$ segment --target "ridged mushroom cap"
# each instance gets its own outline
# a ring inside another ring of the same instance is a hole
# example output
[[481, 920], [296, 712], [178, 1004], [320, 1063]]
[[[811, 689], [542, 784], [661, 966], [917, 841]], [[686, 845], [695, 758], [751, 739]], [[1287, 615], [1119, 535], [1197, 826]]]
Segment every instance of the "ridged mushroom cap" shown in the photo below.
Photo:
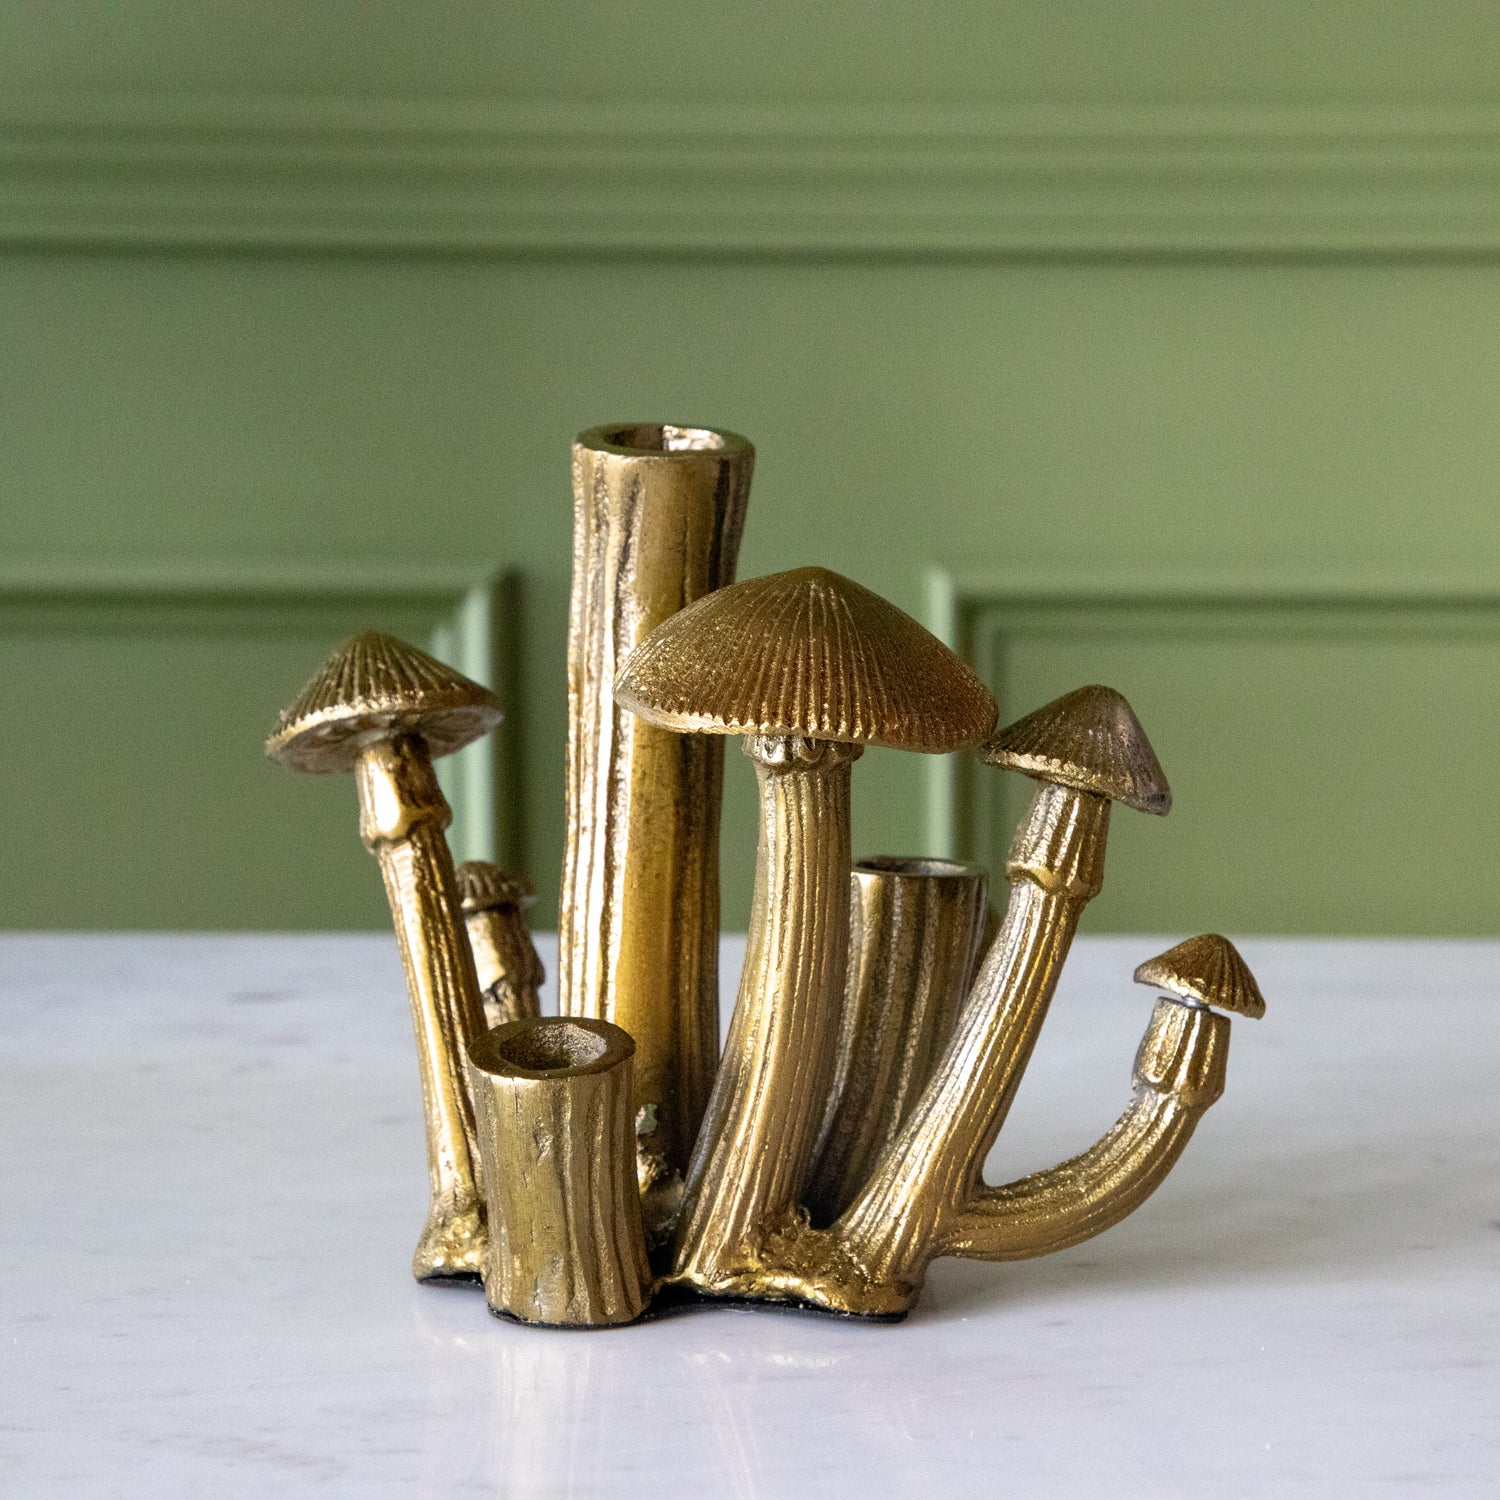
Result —
[[1171, 810], [1171, 790], [1148, 737], [1126, 699], [1112, 688], [1092, 684], [1064, 695], [998, 732], [978, 751], [983, 761], [1118, 801], [1143, 812], [1164, 815]]
[[455, 873], [463, 912], [468, 913], [504, 908], [527, 909], [535, 902], [534, 889], [527, 881], [507, 875], [498, 865], [485, 861], [467, 861], [456, 866]]
[[376, 632], [366, 632], [343, 643], [279, 718], [277, 727], [266, 743], [266, 753], [295, 770], [314, 773], [351, 771], [361, 751], [371, 742], [402, 732], [421, 734], [434, 758], [456, 751], [490, 730], [502, 718], [500, 703], [490, 691], [404, 641]]
[[807, 567], [739, 582], [706, 595], [665, 620], [629, 656], [615, 686], [616, 701], [655, 724], [680, 732], [762, 735], [788, 735], [943, 754], [980, 739], [993, 727], [997, 711], [993, 698], [971, 669], [915, 619], [861, 585], [821, 567]]
[[1265, 1013], [1265, 1002], [1254, 976], [1233, 944], [1217, 933], [1196, 936], [1141, 964], [1133, 973], [1136, 982], [1250, 1018], [1261, 1018]]

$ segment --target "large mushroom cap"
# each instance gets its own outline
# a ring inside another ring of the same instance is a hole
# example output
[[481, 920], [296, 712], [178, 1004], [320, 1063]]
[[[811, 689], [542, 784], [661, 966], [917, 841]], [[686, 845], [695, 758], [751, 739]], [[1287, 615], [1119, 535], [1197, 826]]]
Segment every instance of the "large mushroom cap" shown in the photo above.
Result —
[[487, 861], [466, 861], [456, 866], [455, 873], [462, 909], [466, 913], [509, 908], [524, 910], [535, 904], [535, 893], [530, 883], [520, 878], [507, 875], [499, 866]]
[[1205, 934], [1190, 939], [1141, 964], [1134, 972], [1134, 981], [1217, 1008], [1258, 1019], [1265, 1014], [1265, 1003], [1254, 976], [1233, 944], [1218, 934]]
[[1068, 693], [1001, 730], [979, 752], [983, 761], [1118, 801], [1143, 812], [1164, 815], [1171, 810], [1171, 790], [1148, 738], [1126, 699], [1112, 688], [1093, 684]]
[[295, 770], [318, 773], [351, 771], [361, 751], [373, 741], [400, 732], [420, 733], [434, 758], [454, 752], [489, 731], [503, 717], [498, 701], [490, 691], [409, 644], [389, 635], [369, 631], [344, 642], [280, 717], [265, 752]]
[[614, 690], [617, 701], [651, 722], [676, 731], [727, 734], [788, 735], [944, 754], [981, 738], [991, 730], [998, 710], [989, 692], [965, 663], [913, 618], [861, 585], [823, 568], [807, 567], [740, 582], [704, 596], [667, 619], [628, 658]]

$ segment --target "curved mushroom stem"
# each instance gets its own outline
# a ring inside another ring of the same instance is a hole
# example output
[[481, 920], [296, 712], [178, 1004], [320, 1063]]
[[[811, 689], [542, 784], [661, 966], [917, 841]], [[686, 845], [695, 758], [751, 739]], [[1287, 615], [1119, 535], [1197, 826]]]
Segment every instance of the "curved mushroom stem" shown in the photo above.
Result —
[[356, 765], [362, 841], [380, 862], [402, 957], [412, 1010], [422, 1088], [431, 1197], [429, 1217], [412, 1261], [417, 1280], [478, 1279], [485, 1236], [474, 1111], [463, 1073], [469, 1044], [485, 1030], [474, 961], [462, 918], [451, 855], [444, 834], [452, 813], [438, 785], [425, 741], [409, 733], [376, 742], [363, 750]]
[[944, 1252], [946, 1231], [974, 1194], [984, 1159], [1003, 1122], [1040, 1030], [1083, 906], [1101, 889], [1110, 805], [1108, 799], [1054, 783], [1042, 782], [1012, 847], [1006, 870], [1013, 889], [1004, 924], [991, 945], [952, 1038], [929, 1084], [854, 1202], [827, 1232], [791, 1225], [769, 1248], [776, 1270], [764, 1279], [776, 1295], [848, 1314], [899, 1317], [916, 1301], [930, 1260]]
[[1164, 998], [1158, 1002], [1138, 1052], [1134, 1070], [1135, 1098], [1111, 1130], [1089, 1150], [1058, 1166], [997, 1188], [980, 1186], [945, 1231], [941, 1254], [996, 1261], [1018, 1260], [1050, 1253], [1089, 1239], [1123, 1219], [1151, 1195], [1175, 1165], [1203, 1114], [1223, 1093], [1231, 1022], [1206, 1008]]
[[728, 1039], [688, 1175], [675, 1236], [671, 1280], [717, 1295], [755, 1295], [760, 1291], [761, 1253], [766, 1238], [794, 1217], [831, 1080], [847, 958], [850, 877], [849, 770], [861, 747], [789, 736], [747, 738], [744, 751], [755, 761], [761, 796], [760, 831], [753, 902], [745, 961]]
[[1057, 784], [1043, 782], [1016, 837], [1006, 869], [1013, 888], [1003, 927], [990, 949], [949, 1047], [905, 1127], [881, 1158], [869, 1182], [835, 1226], [834, 1235], [873, 1281], [889, 1284], [914, 1299], [929, 1260], [940, 1252], [945, 1224], [969, 1195], [1012, 1101], [1046, 1015], [1064, 959], [1084, 906], [1101, 888], [1110, 805], [1106, 799]]

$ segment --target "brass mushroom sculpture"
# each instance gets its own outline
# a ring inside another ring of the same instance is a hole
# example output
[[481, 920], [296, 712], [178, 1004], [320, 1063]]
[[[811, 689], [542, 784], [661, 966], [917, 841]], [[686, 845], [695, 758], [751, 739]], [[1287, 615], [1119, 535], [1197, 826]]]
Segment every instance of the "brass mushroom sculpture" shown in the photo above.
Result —
[[[412, 1265], [419, 1281], [479, 1281], [496, 1315], [544, 1326], [618, 1327], [667, 1302], [724, 1300], [792, 1304], [845, 1316], [898, 1319], [912, 1307], [935, 1258], [1024, 1259], [1085, 1241], [1133, 1211], [1160, 1184], [1223, 1089], [1231, 1018], [1264, 1014], [1258, 984], [1232, 943], [1208, 933], [1142, 963], [1134, 977], [1162, 991], [1136, 1055], [1130, 1104], [1098, 1142], [1056, 1167], [992, 1187], [982, 1173], [1035, 1046], [1082, 912], [1101, 888], [1112, 807], [1166, 815], [1172, 793], [1147, 735], [1125, 698], [1107, 686], [1080, 687], [994, 733], [997, 704], [974, 672], [914, 619], [848, 577], [810, 566], [731, 584], [754, 450], [736, 434], [662, 424], [627, 424], [583, 434], [575, 450], [575, 553], [569, 660], [568, 841], [562, 877], [559, 1017], [540, 1016], [541, 967], [525, 923], [532, 890], [489, 863], [454, 865], [444, 833], [452, 818], [432, 766], [500, 721], [493, 694], [413, 646], [374, 632], [346, 641], [283, 714], [265, 749], [295, 771], [355, 773], [362, 840], [380, 863], [406, 971], [422, 1086], [432, 1201]], [[851, 768], [869, 745], [943, 755], [973, 747], [982, 762], [1036, 784], [1004, 866], [1010, 896], [1002, 919], [988, 904], [986, 871], [945, 859], [850, 859]], [[759, 836], [746, 956], [723, 1055], [716, 1052], [718, 832], [723, 736], [740, 736], [759, 783]]]

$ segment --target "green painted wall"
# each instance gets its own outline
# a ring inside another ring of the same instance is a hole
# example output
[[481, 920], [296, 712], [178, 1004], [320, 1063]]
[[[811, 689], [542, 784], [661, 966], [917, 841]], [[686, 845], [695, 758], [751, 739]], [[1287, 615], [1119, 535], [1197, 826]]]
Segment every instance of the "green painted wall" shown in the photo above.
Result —
[[[943, 611], [1014, 715], [1084, 680], [1112, 681], [1136, 700], [1179, 795], [1165, 823], [1122, 814], [1094, 929], [1494, 933], [1500, 817], [1481, 788], [1500, 729], [1500, 400], [1500, 116], [1491, 116], [1500, 13], [1477, 6], [989, 6], [544, 6], [156, 5], [7, 9], [1, 20], [0, 201], [0, 676], [16, 708], [0, 750], [8, 811], [0, 925], [330, 928], [384, 923], [378, 877], [357, 843], [352, 786], [288, 777], [258, 757], [272, 718], [343, 630], [368, 621], [422, 637], [447, 620], [464, 582], [504, 574], [503, 851], [536, 877], [549, 924], [560, 851], [569, 438], [598, 421], [659, 418], [733, 426], [760, 448], [741, 576], [817, 560], [936, 622]], [[878, 751], [856, 770], [856, 851], [1001, 853], [1014, 797], [963, 772], [946, 803], [921, 760]], [[505, 152], [517, 99], [570, 151], [565, 101], [620, 161], [656, 140], [636, 113], [620, 146], [599, 109], [667, 100], [660, 174], [590, 192]], [[703, 147], [764, 200], [716, 243], [690, 146], [724, 80], [755, 141]], [[431, 157], [415, 187], [394, 150], [354, 171], [329, 121], [384, 130], [417, 100]], [[744, 926], [752, 856], [751, 773], [729, 757], [725, 921]], [[971, 129], [985, 140], [978, 176], [929, 188], [921, 178]], [[882, 100], [906, 112], [923, 172], [907, 175], [880, 124]], [[812, 146], [777, 131], [782, 102], [812, 112]], [[1038, 120], [1073, 143], [1052, 164], [1029, 155]], [[1124, 187], [1142, 183], [1166, 208], [1144, 231]], [[299, 124], [289, 144], [267, 139], [280, 96]], [[448, 580], [421, 598], [391, 591], [406, 575]], [[1358, 115], [1331, 148], [1320, 133], [1344, 106]], [[1268, 175], [1214, 131], [1261, 145]], [[351, 579], [343, 598], [318, 603], [317, 579]], [[448, 108], [500, 99], [493, 119]], [[1226, 101], [1278, 114], [1216, 116]]]

